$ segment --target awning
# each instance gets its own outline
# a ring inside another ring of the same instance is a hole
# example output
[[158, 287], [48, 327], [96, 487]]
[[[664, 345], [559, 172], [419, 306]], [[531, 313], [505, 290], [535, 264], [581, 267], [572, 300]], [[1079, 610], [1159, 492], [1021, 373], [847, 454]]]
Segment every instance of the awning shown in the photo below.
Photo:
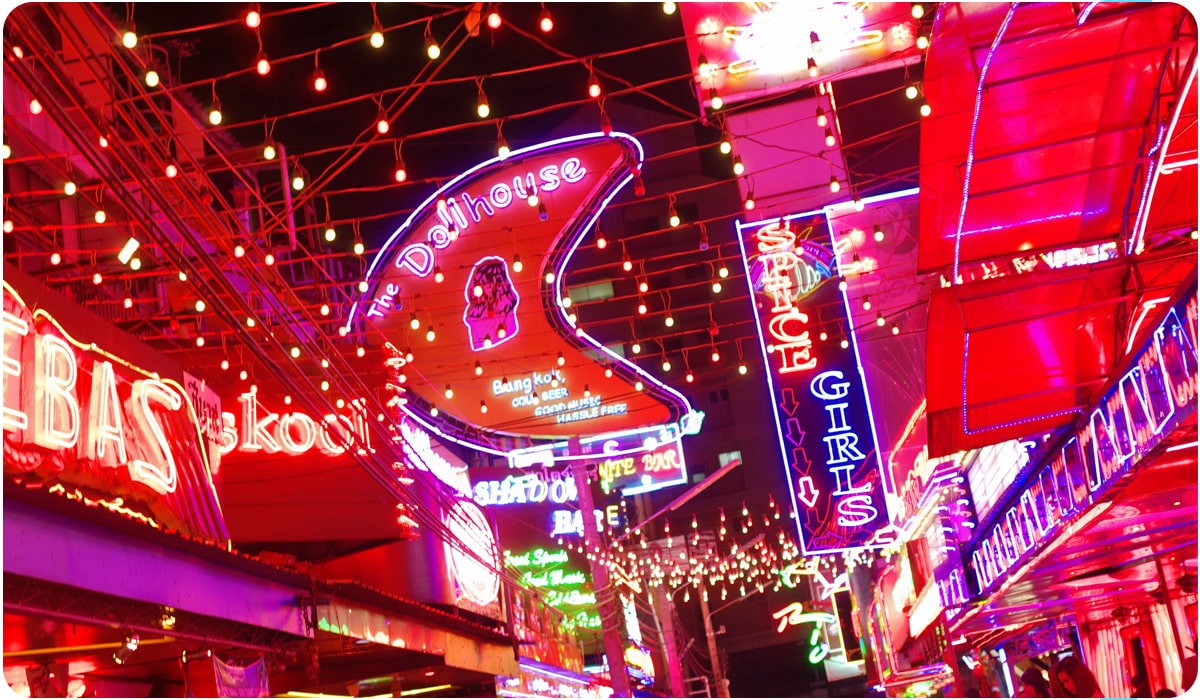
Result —
[[919, 266], [922, 271], [940, 270], [971, 261], [983, 261], [1110, 240], [1133, 231], [1152, 162], [1158, 155], [1190, 76], [1195, 49], [1195, 22], [1183, 7], [1174, 4], [1134, 5], [1067, 3], [1026, 4], [975, 3], [943, 5], [935, 28], [922, 90], [933, 112], [924, 122], [921, 149], [921, 214]]

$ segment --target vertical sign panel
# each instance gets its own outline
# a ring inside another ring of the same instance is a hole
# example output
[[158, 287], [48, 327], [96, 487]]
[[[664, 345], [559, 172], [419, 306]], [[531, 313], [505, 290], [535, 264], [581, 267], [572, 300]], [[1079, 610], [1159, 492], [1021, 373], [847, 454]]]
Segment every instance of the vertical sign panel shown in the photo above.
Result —
[[[848, 323], [845, 299], [836, 279], [836, 263], [826, 216], [819, 212], [737, 225], [772, 394], [781, 451], [788, 473], [803, 551], [809, 555], [872, 546], [874, 533], [889, 522], [876, 443], [854, 337]], [[838, 328], [842, 329], [821, 337], [822, 329]]]

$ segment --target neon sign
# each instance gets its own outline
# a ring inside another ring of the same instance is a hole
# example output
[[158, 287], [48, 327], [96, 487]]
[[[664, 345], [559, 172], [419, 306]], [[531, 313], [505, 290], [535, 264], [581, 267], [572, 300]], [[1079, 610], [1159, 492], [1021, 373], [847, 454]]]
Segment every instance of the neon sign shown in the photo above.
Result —
[[[486, 613], [497, 603], [500, 583], [498, 571], [500, 567], [500, 553], [491, 526], [486, 517], [474, 503], [465, 500], [454, 503], [448, 511], [444, 520], [456, 541], [456, 545], [446, 544], [451, 577], [454, 582], [459, 604], [467, 602], [485, 609], [478, 611]], [[465, 543], [468, 551], [464, 551], [458, 543]]]
[[[53, 490], [136, 516], [148, 516], [160, 525], [217, 540], [228, 539], [210, 475], [209, 455], [196, 411], [180, 381], [141, 368], [92, 342], [79, 341], [47, 309], [57, 302], [41, 299], [32, 312], [8, 280], [3, 281], [3, 422], [6, 474], [34, 475], [49, 483]], [[118, 498], [94, 498], [99, 493]]]
[[410, 421], [402, 420], [400, 426], [401, 435], [403, 438], [400, 442], [403, 452], [419, 468], [429, 472], [460, 495], [469, 497], [472, 493], [467, 473], [467, 465], [457, 459], [452, 463], [449, 458], [437, 450], [429, 435]]
[[758, 223], [738, 223], [739, 241], [746, 266], [770, 388], [776, 402], [775, 415], [781, 453], [787, 467], [803, 552], [808, 555], [882, 545], [875, 537], [888, 523], [883, 481], [870, 411], [854, 340], [830, 337], [824, 340], [814, 337], [808, 328], [810, 308], [838, 309], [834, 313], [848, 326], [844, 294], [820, 274], [801, 270], [829, 271], [836, 265], [826, 214], [807, 213]]
[[257, 387], [239, 396], [238, 401], [242, 406], [240, 423], [232, 412], [222, 412], [223, 427], [220, 438], [220, 449], [222, 456], [235, 452], [274, 454], [282, 452], [291, 455], [305, 454], [315, 448], [325, 456], [340, 456], [354, 444], [355, 438], [370, 447], [370, 433], [366, 426], [365, 401], [360, 399], [349, 402], [353, 412], [351, 416], [328, 414], [317, 420], [302, 412], [278, 414], [264, 409], [258, 401]]
[[642, 686], [650, 686], [654, 683], [656, 672], [653, 660], [648, 650], [635, 642], [626, 648], [623, 655], [627, 674], [636, 683]]
[[565, 613], [569, 625], [594, 629], [599, 627], [599, 619], [592, 610], [597, 602], [590, 575], [582, 570], [569, 568], [570, 556], [566, 550], [549, 550], [538, 548], [520, 554], [504, 551], [504, 560], [506, 565], [520, 571], [520, 584], [539, 590], [546, 604]]
[[[479, 164], [431, 195], [386, 242], [365, 276], [366, 292], [353, 306], [345, 327], [369, 322], [394, 348], [407, 348], [404, 370], [390, 388], [398, 392], [397, 408], [438, 439], [446, 439], [483, 452], [513, 458], [518, 452], [544, 454], [552, 461], [574, 458], [567, 437], [614, 442], [621, 453], [637, 454], [699, 429], [703, 414], [693, 410], [685, 396], [598, 343], [581, 324], [564, 288], [564, 274], [583, 237], [607, 204], [641, 170], [642, 148], [631, 136], [597, 133], [548, 142]], [[594, 360], [598, 352], [608, 366]], [[425, 381], [408, 383], [413, 375]]]
[[810, 635], [810, 651], [808, 657], [808, 662], [813, 665], [825, 659], [830, 653], [829, 645], [821, 639], [821, 624], [837, 624], [837, 619], [833, 614], [819, 611], [804, 612], [802, 602], [794, 602], [772, 613], [772, 618], [779, 621], [776, 631], [780, 634], [784, 633], [790, 626], [797, 626], [810, 622], [815, 623]]
[[686, 470], [682, 458], [682, 451], [677, 444], [670, 444], [639, 455], [609, 458], [600, 461], [597, 465], [602, 490], [607, 494], [621, 487], [623, 495], [630, 495], [665, 486], [686, 482]]
[[1197, 311], [1196, 282], [1194, 277], [1137, 354], [1130, 359], [1126, 372], [1106, 390], [1091, 412], [1079, 418], [1075, 430], [997, 511], [997, 522], [975, 542], [970, 558], [979, 594], [986, 594], [1020, 563], [1042, 549], [1070, 520], [1099, 501], [1109, 487], [1153, 449], [1179, 424], [1195, 412], [1197, 391]]
[[[583, 529], [582, 510], [554, 510], [551, 515], [552, 525], [550, 536], [555, 537], [561, 535], [569, 534], [583, 536]], [[594, 513], [598, 530], [603, 531], [607, 528], [615, 529], [622, 525], [618, 505], [608, 505], [603, 511], [595, 508]]]
[[508, 475], [503, 480], [481, 481], [474, 484], [473, 491], [475, 503], [481, 506], [499, 506], [517, 504], [538, 504], [548, 501], [555, 504], [561, 504], [578, 501], [578, 492], [574, 479], [569, 476], [555, 475], [546, 480], [539, 474], [530, 472], [518, 475]]

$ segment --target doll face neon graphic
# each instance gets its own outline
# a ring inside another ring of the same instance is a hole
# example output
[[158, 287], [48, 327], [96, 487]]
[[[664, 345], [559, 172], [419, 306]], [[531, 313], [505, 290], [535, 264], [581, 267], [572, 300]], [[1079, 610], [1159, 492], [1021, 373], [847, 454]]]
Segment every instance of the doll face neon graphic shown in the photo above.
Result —
[[347, 325], [369, 324], [397, 348], [411, 349], [414, 359], [406, 368], [408, 402], [403, 409], [433, 435], [493, 454], [539, 450], [558, 460], [569, 456], [565, 438], [579, 436], [585, 452], [602, 435], [607, 454], [634, 454], [679, 440], [680, 435], [699, 428], [701, 417], [680, 393], [609, 350], [591, 336], [565, 298], [568, 294], [564, 281], [573, 254], [606, 205], [640, 169], [642, 147], [628, 135], [596, 133], [549, 142], [482, 163], [433, 193], [384, 245], [366, 275], [367, 290], [352, 309]]
[[519, 299], [505, 260], [491, 255], [478, 261], [473, 267], [464, 289], [467, 305], [462, 317], [468, 329], [471, 349], [475, 351], [486, 350], [515, 338], [520, 328], [516, 313]]

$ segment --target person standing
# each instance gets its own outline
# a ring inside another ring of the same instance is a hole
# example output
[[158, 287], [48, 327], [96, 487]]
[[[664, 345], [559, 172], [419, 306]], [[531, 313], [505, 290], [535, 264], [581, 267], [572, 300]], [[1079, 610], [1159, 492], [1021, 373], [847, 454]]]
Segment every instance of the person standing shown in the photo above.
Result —
[[1039, 668], [1032, 666], [1020, 675], [1021, 686], [1018, 696], [1029, 698], [1047, 698], [1052, 697], [1050, 685]]
[[1064, 656], [1052, 669], [1051, 674], [1052, 689], [1056, 697], [1081, 698], [1099, 698], [1104, 696], [1094, 675], [1080, 659], [1072, 655]]

